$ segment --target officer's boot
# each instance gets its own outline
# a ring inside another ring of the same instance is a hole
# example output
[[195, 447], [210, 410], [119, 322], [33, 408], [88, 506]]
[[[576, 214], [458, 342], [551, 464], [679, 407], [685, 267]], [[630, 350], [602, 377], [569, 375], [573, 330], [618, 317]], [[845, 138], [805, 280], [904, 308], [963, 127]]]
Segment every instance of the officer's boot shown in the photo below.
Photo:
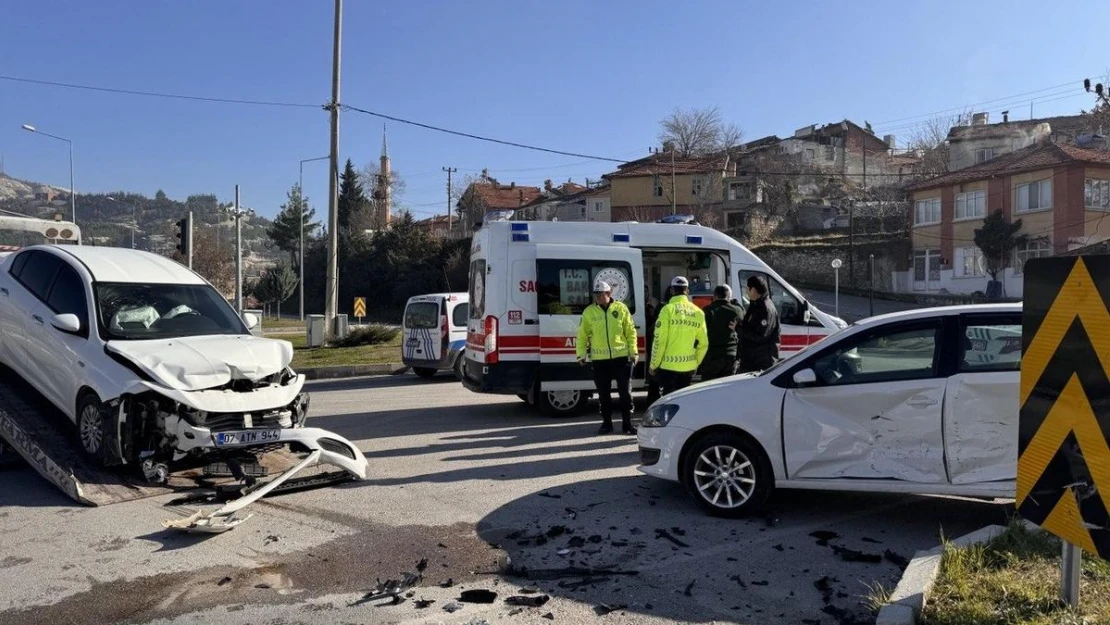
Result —
[[632, 425], [631, 420], [631, 412], [623, 412], [622, 415], [622, 430], [624, 434], [635, 435], [637, 432], [636, 428]]

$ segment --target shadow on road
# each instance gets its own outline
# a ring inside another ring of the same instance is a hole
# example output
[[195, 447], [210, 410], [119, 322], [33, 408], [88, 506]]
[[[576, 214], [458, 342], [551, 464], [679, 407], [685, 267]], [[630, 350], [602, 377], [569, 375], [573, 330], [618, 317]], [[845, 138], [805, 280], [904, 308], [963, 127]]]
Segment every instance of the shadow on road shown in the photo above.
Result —
[[[692, 622], [729, 621], [769, 623], [872, 623], [874, 618], [866, 606], [867, 584], [880, 583], [891, 589], [915, 550], [936, 546], [942, 535], [954, 537], [992, 523], [1004, 523], [1012, 506], [962, 499], [783, 490], [772, 499], [767, 515], [741, 521], [705, 517], [679, 485], [637, 476], [581, 482], [525, 496], [498, 508], [480, 521], [477, 531], [484, 540], [507, 551], [514, 566], [505, 574], [521, 585], [538, 584], [544, 593], [597, 606], [625, 605], [622, 611]], [[810, 534], [825, 530], [825, 545]], [[854, 554], [864, 561], [846, 561], [844, 554]], [[613, 460], [629, 461], [622, 453]]]

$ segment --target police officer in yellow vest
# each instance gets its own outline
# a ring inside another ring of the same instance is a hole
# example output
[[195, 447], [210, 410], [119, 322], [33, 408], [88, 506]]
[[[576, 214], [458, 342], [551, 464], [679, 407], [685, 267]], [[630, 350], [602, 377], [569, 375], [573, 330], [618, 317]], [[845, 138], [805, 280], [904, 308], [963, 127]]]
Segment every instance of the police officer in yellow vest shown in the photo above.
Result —
[[696, 371], [708, 351], [709, 344], [704, 312], [688, 298], [690, 284], [684, 276], [676, 276], [671, 283], [673, 297], [661, 310], [655, 325], [650, 368], [650, 372], [659, 382], [663, 396], [680, 389], [689, 386]]
[[578, 330], [576, 346], [577, 362], [585, 367], [587, 352], [593, 367], [596, 389], [598, 393], [603, 423], [599, 432], [603, 434], [612, 432], [611, 384], [616, 379], [622, 417], [623, 433], [635, 435], [636, 431], [630, 422], [633, 406], [630, 390], [630, 380], [631, 372], [638, 358], [637, 334], [633, 318], [626, 304], [613, 299], [610, 285], [603, 281], [597, 281], [593, 289], [595, 303], [587, 307], [583, 312]]

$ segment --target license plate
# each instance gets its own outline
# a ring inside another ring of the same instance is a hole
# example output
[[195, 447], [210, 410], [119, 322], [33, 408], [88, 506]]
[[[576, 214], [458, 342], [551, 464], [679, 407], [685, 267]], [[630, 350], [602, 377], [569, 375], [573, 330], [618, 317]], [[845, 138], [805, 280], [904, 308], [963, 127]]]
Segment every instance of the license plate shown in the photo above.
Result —
[[408, 345], [412, 345], [414, 346], [419, 344], [419, 340], [415, 338], [410, 338], [407, 342]]
[[987, 341], [983, 339], [974, 339], [971, 341], [972, 345], [972, 349], [976, 351], [986, 351], [987, 347]]
[[274, 429], [272, 430], [255, 430], [224, 432], [217, 433], [215, 441], [217, 446], [247, 445], [251, 444], [272, 443], [280, 440], [281, 429]]

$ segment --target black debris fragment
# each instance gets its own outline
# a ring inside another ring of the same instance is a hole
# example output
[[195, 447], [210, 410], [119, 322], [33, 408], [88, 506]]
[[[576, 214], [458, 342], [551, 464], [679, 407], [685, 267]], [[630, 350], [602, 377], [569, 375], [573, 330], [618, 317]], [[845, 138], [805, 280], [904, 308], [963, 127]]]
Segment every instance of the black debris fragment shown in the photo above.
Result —
[[519, 576], [532, 581], [565, 579], [570, 578], [608, 577], [613, 576], [635, 576], [640, 573], [635, 570], [618, 570], [614, 564], [610, 566], [590, 568], [582, 567], [569, 567], [553, 569], [540, 569], [522, 570], [517, 572]]
[[538, 594], [540, 591], [540, 587], [532, 585], [534, 586], [529, 586], [522, 588], [520, 592], [523, 594]]
[[686, 535], [686, 531], [679, 527], [674, 527], [670, 528], [671, 533], [672, 533], [677, 536], [684, 536]]
[[626, 609], [628, 605], [618, 603], [616, 604], [600, 604], [593, 609], [598, 616], [604, 616], [616, 611]]
[[653, 604], [649, 603], [646, 603], [645, 605], [645, 609], [649, 610], [653, 610]]
[[540, 495], [538, 496], [548, 498], [555, 499], [561, 499], [561, 495], [553, 494], [546, 492], [542, 492], [538, 494]]
[[437, 544], [438, 547], [443, 549], [447, 549], [448, 548], [443, 542]]
[[454, 586], [455, 584], [453, 578], [449, 578], [446, 580], [438, 585], [442, 588], [450, 588]]
[[392, 599], [392, 605], [396, 605], [404, 601], [400, 596], [419, 583], [424, 577], [420, 574], [404, 573], [400, 579], [390, 579], [382, 582], [378, 579], [378, 586], [350, 605], [353, 607], [387, 598]]
[[460, 595], [458, 601], [465, 603], [486, 604], [491, 604], [497, 599], [497, 593], [484, 589], [473, 589], [464, 591]]
[[679, 547], [686, 548], [691, 546], [677, 539], [665, 529], [656, 529], [655, 531], [656, 539], [664, 539]]
[[614, 547], [625, 547], [629, 544], [627, 540], [613, 540], [610, 544]]
[[639, 528], [635, 528], [635, 527], [630, 530], [631, 535], [638, 535], [642, 534], [642, 530]]
[[831, 546], [834, 553], [840, 556], [841, 559], [847, 562], [856, 562], [876, 564], [882, 562], [882, 555], [867, 553], [834, 545]]
[[692, 580], [686, 587], [683, 593], [685, 596], [690, 597], [692, 596], [692, 590], [697, 580]]
[[607, 576], [603, 576], [599, 577], [588, 577], [575, 582], [567, 581], [560, 581], [557, 585], [561, 588], [569, 590], [580, 590], [586, 587], [595, 585], [601, 583], [607, 582], [612, 580], [612, 578]]
[[552, 539], [567, 533], [567, 527], [560, 525], [550, 527], [546, 534], [547, 537]]
[[769, 581], [763, 580], [759, 580], [761, 581], [755, 581], [751, 582], [752, 585], [757, 586], [767, 586], [769, 585]]
[[603, 537], [599, 535], [591, 535], [587, 540], [591, 543], [596, 544], [600, 543], [603, 541]]
[[554, 614], [549, 612], [543, 615], [542, 618], [549, 620], [555, 620]]
[[464, 605], [457, 601], [453, 601], [444, 605], [443, 609], [449, 613], [453, 613], [462, 609], [463, 609]]
[[742, 588], [746, 588], [747, 586], [746, 584], [739, 575], [733, 575], [728, 579], [735, 582]]
[[566, 507], [565, 510], [568, 514], [568, 515], [571, 520], [575, 520], [577, 516], [578, 512], [576, 509], [570, 507]]
[[801, 622], [804, 625], [820, 625], [821, 621], [818, 619], [802, 619]]
[[536, 596], [510, 596], [505, 601], [508, 605], [524, 607], [540, 607], [547, 603], [551, 598], [547, 595], [538, 595]]
[[429, 607], [436, 602], [435, 600], [427, 599], [420, 599], [415, 601], [414, 602], [414, 607], [418, 609], [425, 609]]
[[266, 583], [259, 583], [254, 586], [254, 588], [259, 589], [271, 589], [272, 587], [270, 584]]
[[834, 591], [832, 587], [832, 583], [836, 582], [836, 579], [829, 576], [824, 576], [814, 582], [814, 587], [821, 593], [822, 601], [826, 604], [831, 602]]
[[817, 545], [822, 546], [828, 546], [830, 540], [836, 539], [840, 537], [838, 533], [826, 530], [818, 530], [811, 533], [808, 535], [817, 539]]
[[280, 540], [278, 536], [270, 534], [272, 535], [268, 535], [264, 538], [263, 545], [265, 546]]
[[217, 582], [218, 587], [219, 586], [223, 586], [232, 581], [232, 577], [225, 576]]
[[586, 545], [586, 539], [579, 536], [572, 536], [568, 542], [568, 547], [573, 548], [580, 548]]
[[883, 554], [886, 560], [894, 564], [903, 569], [907, 567], [909, 563], [909, 559], [889, 549], [885, 549]]
[[781, 544], [777, 544], [773, 546], [773, 549], [778, 550], [776, 551], [783, 552], [785, 547]]
[[736, 558], [732, 557], [727, 557], [726, 560], [730, 562], [736, 562], [740, 561]]
[[862, 537], [860, 541], [873, 544], [882, 544], [882, 541], [867, 537]]
[[428, 558], [423, 558], [416, 564], [416, 571], [421, 574], [427, 569], [428, 563]]

